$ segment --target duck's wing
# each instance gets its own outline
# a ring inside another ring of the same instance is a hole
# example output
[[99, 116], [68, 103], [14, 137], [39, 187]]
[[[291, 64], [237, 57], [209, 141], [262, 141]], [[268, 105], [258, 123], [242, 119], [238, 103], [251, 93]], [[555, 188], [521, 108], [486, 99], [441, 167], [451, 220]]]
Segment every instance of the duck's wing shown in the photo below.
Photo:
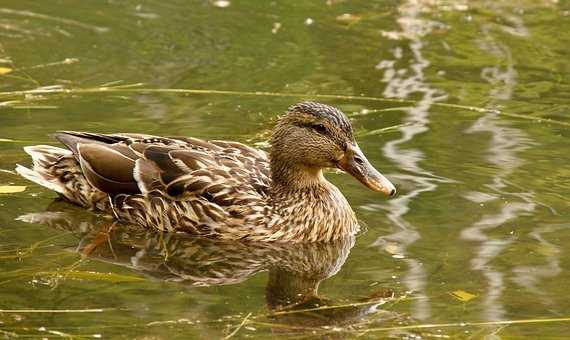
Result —
[[270, 182], [267, 153], [236, 142], [208, 141], [195, 138], [173, 137], [161, 137], [137, 134], [100, 134], [66, 131], [57, 133], [55, 137], [72, 151], [89, 183], [98, 189], [110, 195], [146, 193], [156, 190], [174, 198], [182, 198], [186, 196], [200, 196], [219, 205], [236, 204], [235, 200], [239, 198], [245, 199], [249, 196], [265, 196]]
[[[187, 175], [165, 178], [167, 184], [167, 194], [176, 196], [181, 193], [194, 193], [207, 192], [215, 197], [221, 192], [222, 196], [227, 196], [234, 192], [247, 192], [256, 193], [263, 196], [267, 196], [270, 183], [269, 162], [267, 154], [262, 151], [237, 142], [215, 140], [211, 141], [206, 141], [193, 138], [171, 138], [191, 147], [180, 150], [168, 151], [170, 158], [178, 168], [186, 171]], [[154, 155], [148, 154], [147, 159], [157, 159]], [[149, 152], [156, 152], [160, 153], [166, 151], [154, 149]]]
[[92, 133], [68, 131], [64, 131], [54, 134], [54, 137], [69, 149], [79, 164], [82, 172], [85, 177], [92, 186], [108, 194], [113, 195], [121, 193], [129, 194], [140, 193], [137, 183], [133, 175], [134, 166], [136, 161], [140, 158], [129, 146], [132, 142], [137, 139], [126, 136], [98, 134]]

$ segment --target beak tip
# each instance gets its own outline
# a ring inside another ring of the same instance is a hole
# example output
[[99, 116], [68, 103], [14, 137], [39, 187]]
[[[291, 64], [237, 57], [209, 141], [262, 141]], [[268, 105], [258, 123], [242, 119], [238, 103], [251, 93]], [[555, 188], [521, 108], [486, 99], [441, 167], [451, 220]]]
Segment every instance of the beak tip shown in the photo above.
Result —
[[394, 197], [396, 195], [397, 191], [395, 187], [386, 187], [381, 190], [386, 196], [390, 197]]
[[384, 194], [389, 197], [393, 197], [395, 196], [397, 192], [396, 188], [392, 185], [388, 186], [369, 186], [372, 190], [383, 193]]

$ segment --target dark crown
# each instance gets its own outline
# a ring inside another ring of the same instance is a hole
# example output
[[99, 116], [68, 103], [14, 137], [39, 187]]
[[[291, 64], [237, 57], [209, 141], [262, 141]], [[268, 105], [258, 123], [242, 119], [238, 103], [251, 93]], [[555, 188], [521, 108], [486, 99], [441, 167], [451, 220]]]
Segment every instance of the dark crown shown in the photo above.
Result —
[[352, 126], [350, 122], [344, 113], [338, 109], [334, 107], [320, 103], [308, 101], [296, 104], [292, 106], [288, 109], [288, 113], [298, 113], [311, 115], [319, 118], [328, 120], [331, 124], [336, 126], [348, 134], [352, 136]]

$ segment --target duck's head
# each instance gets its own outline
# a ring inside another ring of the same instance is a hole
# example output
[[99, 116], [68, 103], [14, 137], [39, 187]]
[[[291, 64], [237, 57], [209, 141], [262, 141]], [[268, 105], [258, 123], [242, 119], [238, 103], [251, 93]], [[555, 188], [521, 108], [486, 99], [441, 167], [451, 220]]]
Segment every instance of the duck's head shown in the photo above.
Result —
[[314, 102], [302, 102], [290, 107], [288, 111], [279, 120], [272, 135], [271, 164], [272, 176], [274, 181], [285, 185], [294, 186], [298, 184], [320, 178], [322, 168], [339, 168], [350, 174], [370, 189], [392, 196], [396, 193], [395, 186], [373, 167], [360, 149], [354, 138], [352, 127], [346, 115], [338, 109], [327, 105]]

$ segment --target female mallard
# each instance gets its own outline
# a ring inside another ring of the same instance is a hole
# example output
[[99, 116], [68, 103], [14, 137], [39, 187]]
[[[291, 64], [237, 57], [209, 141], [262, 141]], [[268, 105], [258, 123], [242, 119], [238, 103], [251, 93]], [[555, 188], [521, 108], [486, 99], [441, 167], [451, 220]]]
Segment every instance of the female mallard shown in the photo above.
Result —
[[26, 178], [57, 192], [71, 202], [90, 209], [112, 213], [119, 221], [159, 230], [184, 232], [222, 239], [242, 239], [264, 241], [329, 241], [356, 234], [359, 227], [353, 211], [340, 191], [323, 177], [321, 169], [335, 167], [346, 171], [372, 190], [394, 195], [396, 190], [393, 185], [370, 164], [355, 141], [350, 122], [340, 110], [330, 106], [313, 102], [305, 102], [292, 106], [279, 120], [272, 134], [270, 154], [236, 142], [212, 141], [181, 137], [160, 137], [141, 134], [101, 134], [78, 132], [59, 132], [54, 136], [70, 150], [44, 145], [30, 146], [23, 149], [34, 159], [32, 170], [18, 164], [17, 172]]

